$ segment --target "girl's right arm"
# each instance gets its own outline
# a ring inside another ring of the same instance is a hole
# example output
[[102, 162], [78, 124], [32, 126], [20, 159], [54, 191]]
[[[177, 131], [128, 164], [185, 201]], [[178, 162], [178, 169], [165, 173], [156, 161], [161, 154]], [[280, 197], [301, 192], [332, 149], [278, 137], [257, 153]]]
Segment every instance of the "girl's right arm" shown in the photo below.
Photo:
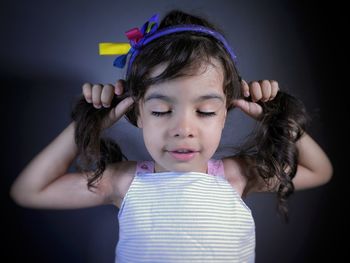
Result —
[[[67, 173], [67, 171], [77, 155], [77, 147], [74, 140], [75, 124], [73, 121], [45, 148], [26, 166], [12, 185], [10, 193], [15, 202], [24, 207], [58, 209], [79, 208], [100, 205], [110, 203], [118, 203], [122, 194], [117, 188], [116, 178], [123, 180], [125, 174], [129, 174], [131, 167], [130, 163], [127, 162], [116, 165], [108, 166], [104, 172], [102, 178], [94, 188], [90, 190], [87, 186], [87, 178], [85, 174], [81, 173]], [[120, 102], [115, 109], [112, 109], [106, 127], [110, 126], [112, 122], [117, 121], [127, 110], [133, 102], [130, 97]], [[90, 88], [95, 107], [104, 102], [104, 97], [101, 93]], [[107, 96], [106, 103], [108, 101], [111, 96]], [[86, 96], [86, 87], [83, 94]]]

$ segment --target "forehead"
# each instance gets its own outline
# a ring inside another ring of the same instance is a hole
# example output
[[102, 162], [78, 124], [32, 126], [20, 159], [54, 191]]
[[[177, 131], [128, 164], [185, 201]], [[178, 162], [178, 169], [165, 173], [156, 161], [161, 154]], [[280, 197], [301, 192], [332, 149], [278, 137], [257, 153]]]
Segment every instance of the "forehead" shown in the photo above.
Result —
[[[183, 76], [173, 79], [164, 81], [158, 84], [152, 85], [148, 88], [145, 95], [157, 91], [157, 92], [176, 93], [180, 88], [184, 92], [192, 92], [200, 94], [214, 91], [221, 94], [223, 93], [223, 79], [224, 81], [223, 70], [221, 65], [222, 64], [215, 60], [213, 60], [209, 63], [202, 63], [201, 66], [196, 69], [192, 70]], [[168, 64], [162, 64], [157, 66], [152, 70], [150, 74], [152, 78], [160, 75], [166, 68]]]

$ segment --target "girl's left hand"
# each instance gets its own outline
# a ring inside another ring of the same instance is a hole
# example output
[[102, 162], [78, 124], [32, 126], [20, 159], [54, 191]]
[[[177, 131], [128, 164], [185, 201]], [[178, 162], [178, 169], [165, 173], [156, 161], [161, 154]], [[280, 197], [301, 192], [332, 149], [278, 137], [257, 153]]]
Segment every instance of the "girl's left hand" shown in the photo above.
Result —
[[263, 112], [262, 106], [256, 103], [260, 101], [263, 102], [267, 102], [273, 100], [276, 96], [279, 90], [278, 82], [274, 80], [269, 80], [253, 81], [248, 84], [246, 81], [242, 80], [242, 93], [245, 99], [238, 99], [232, 101], [233, 106], [240, 108], [244, 112], [253, 118], [259, 120]]

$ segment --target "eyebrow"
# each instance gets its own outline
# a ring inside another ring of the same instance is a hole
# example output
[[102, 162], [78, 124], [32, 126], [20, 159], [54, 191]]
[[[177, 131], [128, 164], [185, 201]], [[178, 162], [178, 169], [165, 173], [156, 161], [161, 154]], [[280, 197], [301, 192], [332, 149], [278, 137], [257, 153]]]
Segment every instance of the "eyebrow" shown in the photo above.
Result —
[[198, 101], [202, 101], [214, 99], [217, 99], [223, 102], [225, 101], [224, 97], [218, 94], [214, 93], [209, 93], [211, 94], [208, 94], [201, 96], [197, 99], [195, 100]]
[[173, 102], [176, 101], [172, 98], [168, 96], [163, 95], [158, 93], [153, 93], [149, 95], [145, 98], [145, 102], [149, 101], [153, 99], [157, 99], [165, 101], [171, 103], [169, 102]]
[[[162, 100], [169, 103], [172, 103], [176, 101], [177, 100], [173, 98], [159, 93], [152, 93], [145, 98], [145, 102], [149, 101], [153, 99], [157, 99]], [[199, 97], [194, 100], [196, 102], [200, 102], [213, 99], [217, 99], [223, 102], [225, 101], [224, 97], [218, 94], [214, 93], [210, 93], [210, 94], [203, 95]]]

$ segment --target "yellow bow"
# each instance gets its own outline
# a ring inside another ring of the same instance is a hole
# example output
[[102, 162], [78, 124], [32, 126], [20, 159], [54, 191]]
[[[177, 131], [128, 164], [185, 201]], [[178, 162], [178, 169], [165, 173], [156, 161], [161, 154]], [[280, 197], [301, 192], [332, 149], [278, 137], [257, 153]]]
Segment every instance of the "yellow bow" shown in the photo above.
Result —
[[99, 43], [99, 54], [102, 55], [120, 55], [127, 54], [129, 51], [131, 47], [132, 46], [128, 43]]

